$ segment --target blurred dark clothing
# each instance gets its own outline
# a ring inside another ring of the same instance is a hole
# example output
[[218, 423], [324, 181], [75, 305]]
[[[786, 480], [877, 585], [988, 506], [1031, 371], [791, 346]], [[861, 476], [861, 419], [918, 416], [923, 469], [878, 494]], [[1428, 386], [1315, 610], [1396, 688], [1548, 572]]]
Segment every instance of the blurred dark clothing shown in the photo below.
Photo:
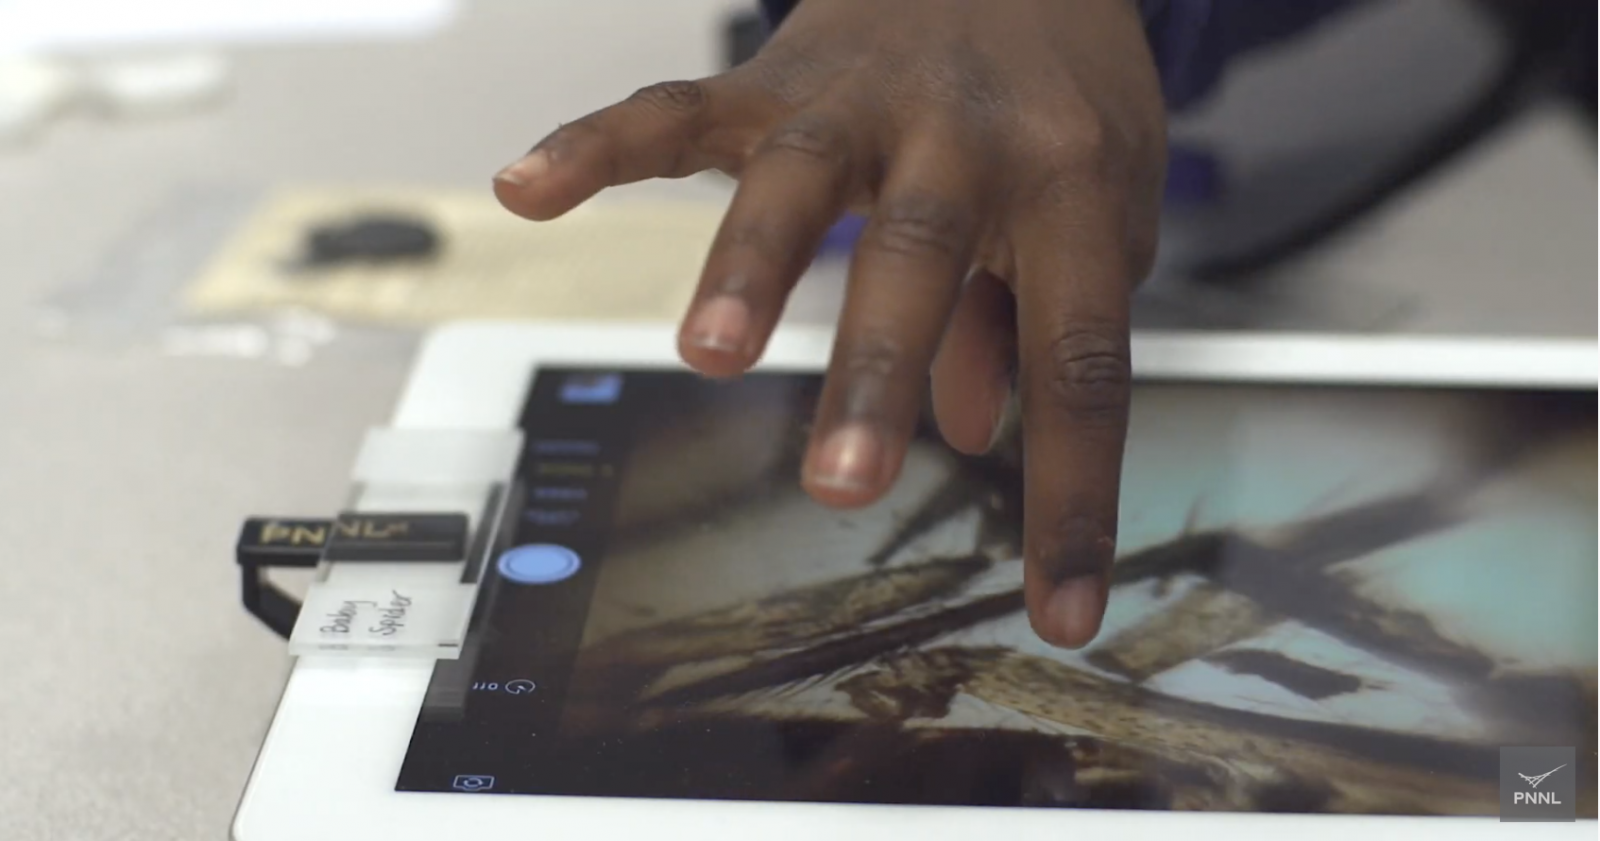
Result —
[[[1293, 36], [1333, 13], [1366, 0], [1139, 0], [1146, 27], [1147, 37], [1160, 72], [1164, 94], [1170, 110], [1179, 111], [1201, 100], [1217, 84], [1230, 60], [1252, 50]], [[760, 0], [768, 21], [775, 27], [800, 0]]]

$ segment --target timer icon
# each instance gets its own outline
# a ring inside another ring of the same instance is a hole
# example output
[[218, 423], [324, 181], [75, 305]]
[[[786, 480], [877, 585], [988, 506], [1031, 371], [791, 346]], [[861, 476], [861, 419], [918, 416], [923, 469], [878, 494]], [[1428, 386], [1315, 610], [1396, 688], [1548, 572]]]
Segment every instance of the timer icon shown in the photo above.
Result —
[[534, 681], [526, 679], [517, 679], [505, 683], [504, 691], [512, 695], [522, 695], [531, 693], [536, 690], [536, 685]]

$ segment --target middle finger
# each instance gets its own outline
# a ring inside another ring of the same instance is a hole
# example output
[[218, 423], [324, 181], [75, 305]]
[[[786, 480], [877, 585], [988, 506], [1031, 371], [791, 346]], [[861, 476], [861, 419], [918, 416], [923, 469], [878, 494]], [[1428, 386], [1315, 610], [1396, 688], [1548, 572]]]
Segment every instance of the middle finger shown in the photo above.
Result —
[[862, 506], [878, 498], [896, 479], [921, 406], [930, 366], [979, 241], [983, 216], [981, 155], [973, 154], [957, 127], [925, 126], [907, 133], [892, 161], [867, 225], [854, 252], [845, 303], [803, 473], [803, 485], [818, 500], [835, 506]]

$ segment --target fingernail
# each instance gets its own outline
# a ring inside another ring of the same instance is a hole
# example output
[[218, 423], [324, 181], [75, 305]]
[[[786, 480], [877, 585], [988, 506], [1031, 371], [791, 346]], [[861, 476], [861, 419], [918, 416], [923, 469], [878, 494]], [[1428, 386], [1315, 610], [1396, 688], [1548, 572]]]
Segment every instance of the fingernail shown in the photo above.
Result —
[[741, 353], [746, 346], [750, 325], [750, 310], [742, 300], [734, 296], [720, 295], [701, 304], [691, 318], [685, 337], [688, 344], [698, 348], [727, 353]]
[[868, 428], [858, 423], [840, 427], [825, 440], [812, 473], [812, 482], [821, 485], [850, 490], [867, 490], [875, 486], [881, 467], [883, 449], [876, 435]]
[[1098, 630], [1100, 622], [1102, 591], [1101, 583], [1096, 576], [1089, 575], [1066, 580], [1052, 593], [1046, 605], [1045, 614], [1046, 623], [1054, 632], [1054, 641], [1061, 645], [1080, 647], [1090, 642]]
[[501, 170], [494, 179], [518, 186], [527, 186], [535, 180], [543, 176], [549, 169], [549, 155], [543, 150], [534, 150]]

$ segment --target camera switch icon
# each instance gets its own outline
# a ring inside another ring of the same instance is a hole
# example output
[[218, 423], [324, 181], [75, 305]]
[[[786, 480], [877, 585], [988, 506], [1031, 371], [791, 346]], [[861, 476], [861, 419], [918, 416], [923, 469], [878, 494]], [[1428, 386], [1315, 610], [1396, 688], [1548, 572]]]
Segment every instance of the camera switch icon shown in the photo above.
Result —
[[480, 792], [492, 790], [495, 785], [495, 777], [491, 775], [484, 775], [464, 774], [455, 776], [452, 786], [455, 790], [465, 792]]

